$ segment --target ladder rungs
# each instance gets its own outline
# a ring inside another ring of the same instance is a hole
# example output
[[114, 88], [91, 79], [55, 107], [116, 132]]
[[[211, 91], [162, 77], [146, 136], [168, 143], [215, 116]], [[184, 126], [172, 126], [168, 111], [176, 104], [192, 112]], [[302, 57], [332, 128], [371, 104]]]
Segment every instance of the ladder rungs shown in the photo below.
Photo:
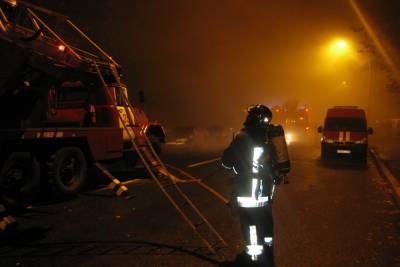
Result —
[[205, 224], [205, 221], [202, 221], [199, 223], [194, 224], [196, 228], [196, 229], [201, 226]]
[[152, 163], [151, 167], [154, 168], [156, 168], [162, 166], [161, 164], [155, 164], [153, 165]]
[[164, 183], [166, 184], [161, 183], [161, 185], [165, 188], [167, 188], [175, 185], [175, 184], [171, 182], [169, 183]]
[[[184, 194], [176, 183], [176, 179], [166, 168], [156, 152], [155, 152], [153, 147], [147, 136], [144, 136], [144, 140], [146, 144], [141, 143], [142, 140], [135, 140], [135, 138], [130, 135], [128, 130], [128, 133], [134, 148], [143, 162], [147, 170], [152, 177], [168, 199], [182, 217], [193, 229], [197, 235], [207, 247], [212, 254], [216, 254], [214, 250], [205, 238], [205, 236], [196, 230], [199, 226], [204, 224], [208, 226], [207, 231], [211, 233], [216, 237], [221, 238], [214, 228], [208, 222], [203, 215], [186, 195]], [[165, 188], [171, 186], [174, 185], [174, 188], [179, 195], [184, 198], [184, 205], [188, 205], [192, 210], [189, 214], [200, 217], [202, 219], [201, 223], [196, 226], [194, 224], [194, 220], [189, 218], [189, 216], [182, 210], [182, 206], [178, 205], [176, 198], [172, 197], [172, 192], [167, 192]], [[103, 84], [106, 88], [106, 85], [96, 64], [96, 69], [102, 79]]]
[[141, 147], [139, 148], [144, 147], [145, 147], [149, 148], [150, 151], [150, 149], [148, 145], [146, 144], [139, 144], [138, 147]]

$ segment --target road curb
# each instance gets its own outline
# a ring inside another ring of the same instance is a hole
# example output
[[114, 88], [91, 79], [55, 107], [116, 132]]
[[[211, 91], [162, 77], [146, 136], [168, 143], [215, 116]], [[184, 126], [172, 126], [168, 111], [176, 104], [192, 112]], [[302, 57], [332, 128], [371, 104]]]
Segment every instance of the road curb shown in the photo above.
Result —
[[400, 184], [396, 178], [391, 172], [387, 166], [384, 163], [380, 155], [375, 149], [371, 148], [370, 147], [369, 151], [377, 167], [380, 172], [386, 179], [389, 183], [391, 187], [394, 194], [394, 196], [398, 206], [400, 207]]

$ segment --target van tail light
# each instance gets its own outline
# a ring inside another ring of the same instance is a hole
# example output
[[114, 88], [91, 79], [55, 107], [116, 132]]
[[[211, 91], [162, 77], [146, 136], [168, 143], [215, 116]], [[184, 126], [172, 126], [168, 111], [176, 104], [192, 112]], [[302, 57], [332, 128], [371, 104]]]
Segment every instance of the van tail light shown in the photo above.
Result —
[[330, 139], [325, 136], [324, 135], [321, 139], [321, 142], [325, 143], [329, 143], [330, 144], [336, 142], [332, 139]]
[[363, 138], [360, 140], [354, 141], [355, 144], [367, 144], [367, 138], [363, 137], [365, 138]]

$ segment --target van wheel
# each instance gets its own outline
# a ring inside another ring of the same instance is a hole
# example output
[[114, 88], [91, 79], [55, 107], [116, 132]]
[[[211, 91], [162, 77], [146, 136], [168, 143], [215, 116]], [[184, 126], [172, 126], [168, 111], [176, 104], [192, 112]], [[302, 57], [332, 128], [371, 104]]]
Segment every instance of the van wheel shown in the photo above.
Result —
[[60, 149], [54, 154], [50, 158], [47, 164], [48, 166], [48, 174], [53, 184], [56, 191], [64, 195], [73, 195], [81, 191], [85, 185], [87, 180], [87, 163], [85, 157], [83, 153], [80, 148], [74, 147], [66, 147], [61, 149]]
[[327, 161], [329, 158], [329, 156], [327, 152], [325, 147], [323, 145], [321, 148], [321, 160], [323, 161]]
[[1, 170], [0, 177], [1, 200], [9, 209], [20, 209], [29, 204], [34, 198], [40, 186], [40, 166], [36, 158], [30, 152], [13, 152], [5, 161]]
[[360, 155], [359, 162], [363, 165], [367, 165], [367, 161], [368, 163], [367, 159], [367, 155], [362, 155], [361, 157]]

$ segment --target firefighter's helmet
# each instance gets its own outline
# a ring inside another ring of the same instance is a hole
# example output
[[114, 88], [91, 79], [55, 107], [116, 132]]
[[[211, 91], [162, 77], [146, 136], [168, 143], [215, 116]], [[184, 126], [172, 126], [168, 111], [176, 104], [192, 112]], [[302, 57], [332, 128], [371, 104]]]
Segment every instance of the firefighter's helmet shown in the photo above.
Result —
[[264, 105], [260, 104], [256, 104], [258, 105], [253, 105], [247, 108], [247, 117], [245, 122], [244, 125], [248, 127], [267, 126], [271, 123], [272, 117], [272, 113], [270, 109]]

